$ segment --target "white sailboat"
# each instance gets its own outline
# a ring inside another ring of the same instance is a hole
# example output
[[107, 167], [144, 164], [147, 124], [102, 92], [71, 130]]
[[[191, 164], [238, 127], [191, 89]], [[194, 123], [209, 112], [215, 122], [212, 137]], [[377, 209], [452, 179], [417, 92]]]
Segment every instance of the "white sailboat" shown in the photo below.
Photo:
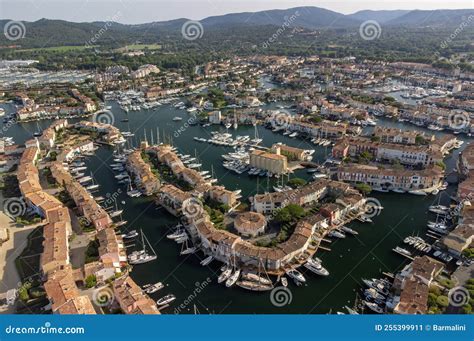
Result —
[[[158, 258], [157, 257], [156, 253], [148, 240], [142, 230], [141, 229], [142, 245], [143, 249], [135, 253], [132, 253], [128, 258], [129, 263], [133, 265], [143, 264], [154, 260]], [[151, 252], [149, 253], [148, 254], [146, 246], [147, 244]]]
[[218, 283], [221, 283], [227, 280], [232, 275], [232, 271], [233, 271], [231, 267], [226, 267], [220, 275], [219, 275], [218, 279]]
[[250, 140], [253, 144], [257, 145], [263, 141], [264, 140], [260, 138], [258, 133], [258, 129], [256, 124], [254, 124], [254, 139]]
[[226, 287], [230, 287], [234, 285], [237, 281], [239, 279], [241, 270], [239, 269], [238, 269], [227, 279], [226, 283]]

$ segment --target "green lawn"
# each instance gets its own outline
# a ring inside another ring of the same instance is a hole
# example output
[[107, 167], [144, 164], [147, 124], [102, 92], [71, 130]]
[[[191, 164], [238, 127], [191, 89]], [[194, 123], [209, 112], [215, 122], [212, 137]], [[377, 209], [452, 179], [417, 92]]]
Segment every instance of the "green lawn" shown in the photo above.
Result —
[[122, 52], [136, 50], [142, 50], [146, 49], [151, 50], [157, 50], [161, 49], [162, 46], [159, 44], [131, 44], [119, 49], [117, 49], [117, 51]]
[[78, 45], [80, 46], [67, 46], [47, 47], [38, 48], [26, 49], [21, 49], [16, 51], [20, 52], [39, 51], [65, 52], [76, 50], [82, 50], [89, 49], [93, 47], [98, 47], [98, 45], [92, 46]]

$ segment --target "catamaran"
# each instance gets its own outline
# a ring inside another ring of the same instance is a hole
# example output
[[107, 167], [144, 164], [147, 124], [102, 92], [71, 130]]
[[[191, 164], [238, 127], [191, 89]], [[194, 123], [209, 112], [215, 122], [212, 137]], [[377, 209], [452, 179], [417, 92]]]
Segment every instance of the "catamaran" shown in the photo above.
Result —
[[[129, 263], [133, 265], [138, 264], [143, 264], [154, 260], [158, 258], [153, 248], [143, 232], [144, 231], [141, 231], [142, 243], [143, 249], [138, 251], [137, 253], [132, 253], [128, 258]], [[150, 249], [151, 253], [147, 252], [146, 246], [147, 244]]]

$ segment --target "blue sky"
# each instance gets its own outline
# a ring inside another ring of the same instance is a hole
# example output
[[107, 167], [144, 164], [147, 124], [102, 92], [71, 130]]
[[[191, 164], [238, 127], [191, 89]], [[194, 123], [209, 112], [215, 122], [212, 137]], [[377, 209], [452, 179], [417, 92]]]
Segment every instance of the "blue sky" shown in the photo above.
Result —
[[400, 1], [384, 0], [325, 0], [321, 1], [311, 0], [178, 0], [0, 0], [0, 18], [5, 18], [19, 20], [33, 21], [41, 18], [60, 19], [78, 22], [87, 21], [101, 21], [114, 19], [119, 22], [132, 24], [181, 18], [200, 19], [209, 16], [234, 12], [257, 11], [278, 8], [289, 8], [299, 6], [316, 6], [347, 14], [364, 9], [380, 10], [385, 9], [440, 9], [473, 8], [473, 0], [414, 0], [410, 1], [404, 0]]

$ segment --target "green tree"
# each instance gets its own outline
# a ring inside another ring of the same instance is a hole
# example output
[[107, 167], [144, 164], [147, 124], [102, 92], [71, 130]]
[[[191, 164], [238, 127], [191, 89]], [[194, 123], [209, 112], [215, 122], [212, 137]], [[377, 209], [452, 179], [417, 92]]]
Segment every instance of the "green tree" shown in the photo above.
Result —
[[275, 216], [275, 220], [281, 223], [288, 223], [295, 220], [302, 218], [305, 214], [305, 213], [304, 209], [300, 206], [296, 204], [289, 204], [289, 205], [277, 211], [277, 212]]
[[419, 135], [417, 135], [415, 139], [415, 142], [417, 145], [426, 144], [427, 142], [423, 136]]
[[294, 179], [290, 179], [287, 184], [291, 187], [293, 188], [297, 188], [303, 186], [307, 184], [307, 181], [305, 179], [299, 178], [292, 178]]
[[97, 280], [96, 276], [92, 274], [92, 275], [87, 276], [85, 280], [85, 284], [87, 288], [91, 288], [97, 285]]
[[362, 194], [367, 195], [372, 191], [372, 187], [370, 185], [363, 183], [359, 183], [355, 185], [355, 188], [362, 193]]
[[440, 307], [445, 308], [449, 305], [449, 300], [447, 296], [442, 295], [437, 297], [436, 302]]

